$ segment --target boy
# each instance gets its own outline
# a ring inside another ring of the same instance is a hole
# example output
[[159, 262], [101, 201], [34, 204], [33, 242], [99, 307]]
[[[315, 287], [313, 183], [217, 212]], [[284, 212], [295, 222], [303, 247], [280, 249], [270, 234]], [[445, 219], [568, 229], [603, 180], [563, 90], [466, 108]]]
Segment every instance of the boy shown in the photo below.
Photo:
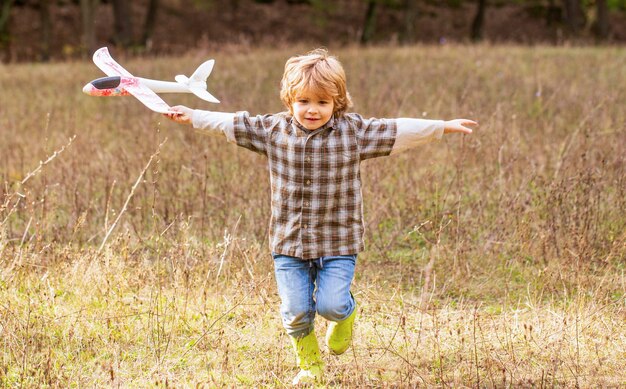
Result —
[[180, 113], [165, 115], [172, 120], [223, 135], [231, 142], [267, 156], [270, 170], [271, 196], [270, 244], [275, 264], [275, 272], [281, 303], [282, 322], [292, 341], [300, 371], [293, 380], [295, 384], [321, 381], [323, 365], [313, 326], [316, 313], [331, 321], [325, 339], [329, 350], [335, 354], [343, 354], [351, 344], [353, 323], [356, 315], [356, 303], [350, 291], [358, 252], [364, 250], [360, 161], [396, 153], [440, 137], [445, 133], [471, 133], [476, 122], [464, 119], [447, 121], [415, 119], [367, 119], [346, 111], [352, 104], [346, 85], [345, 73], [339, 61], [322, 48], [304, 55], [292, 57], [287, 61], [281, 84], [280, 97], [289, 112], [252, 117], [247, 112], [223, 113], [195, 110], [182, 106], [173, 107]]

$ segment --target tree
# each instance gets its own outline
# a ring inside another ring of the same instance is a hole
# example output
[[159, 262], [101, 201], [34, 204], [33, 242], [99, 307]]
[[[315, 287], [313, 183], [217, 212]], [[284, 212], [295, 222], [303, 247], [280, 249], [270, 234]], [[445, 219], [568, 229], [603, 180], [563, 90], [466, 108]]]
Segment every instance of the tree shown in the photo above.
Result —
[[96, 11], [100, 0], [80, 0], [80, 4], [82, 24], [82, 46], [83, 56], [87, 56], [95, 51], [96, 38], [95, 33], [95, 19]]
[[594, 31], [599, 39], [604, 39], [608, 38], [609, 34], [608, 8], [606, 0], [596, 0], [596, 5], [597, 15], [596, 20], [594, 24]]
[[576, 33], [580, 32], [586, 24], [586, 17], [583, 11], [582, 6], [580, 0], [563, 0], [564, 10], [564, 15], [565, 21], [571, 32]]
[[561, 7], [555, 4], [555, 0], [548, 0], [548, 3], [546, 7], [546, 13], [545, 15], [546, 19], [546, 23], [549, 27], [550, 26], [561, 21], [561, 17], [562, 13], [561, 11]]
[[360, 44], [366, 44], [373, 38], [376, 28], [378, 12], [381, 7], [385, 8], [400, 9], [403, 11], [404, 17], [403, 23], [399, 24], [398, 28], [400, 40], [405, 43], [410, 43], [415, 41], [416, 35], [415, 27], [419, 13], [419, 7], [418, 9], [419, 0], [364, 0], [367, 4], [364, 22], [360, 39]]
[[11, 37], [9, 29], [9, 23], [11, 11], [11, 7], [15, 0], [0, 0], [0, 47], [5, 53], [4, 57], [5, 55], [7, 62], [10, 58], [10, 43]]
[[376, 13], [378, 4], [377, 0], [367, 0], [367, 7], [364, 24], [360, 40], [361, 44], [365, 44], [370, 41], [374, 33], [376, 22]]
[[486, 7], [486, 0], [477, 0], [477, 10], [472, 23], [471, 32], [471, 37], [472, 41], [479, 41], [483, 39], [484, 22], [485, 16], [484, 18]]
[[131, 15], [131, 2], [124, 0], [113, 0], [112, 2], [114, 21], [114, 40], [115, 44], [125, 47], [130, 47], [133, 43], [133, 25]]
[[148, 7], [143, 30], [141, 42], [142, 46], [149, 50], [151, 49], [152, 45], [152, 39], [157, 13], [159, 6], [159, 0], [149, 0]]
[[418, 0], [404, 0], [404, 8], [405, 14], [403, 30], [401, 36], [401, 40], [405, 43], [411, 43], [415, 42], [416, 38], [416, 31], [415, 27], [418, 17], [419, 13], [418, 6]]
[[45, 62], [50, 60], [50, 47], [52, 31], [52, 25], [51, 21], [50, 10], [51, 0], [39, 0], [39, 8], [41, 28], [41, 43], [40, 50], [41, 60]]

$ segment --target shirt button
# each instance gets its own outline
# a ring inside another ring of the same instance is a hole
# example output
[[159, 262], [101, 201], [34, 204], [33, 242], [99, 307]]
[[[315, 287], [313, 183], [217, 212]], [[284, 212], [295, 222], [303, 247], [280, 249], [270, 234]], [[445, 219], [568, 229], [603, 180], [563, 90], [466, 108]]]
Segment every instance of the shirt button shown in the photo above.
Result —
[[311, 162], [311, 158], [310, 157], [306, 157], [306, 162]]
[[308, 185], [310, 185], [311, 181], [309, 180], [307, 180], [306, 183]]
[[307, 208], [310, 204], [310, 202], [306, 201], [305, 204], [305, 205]]
[[305, 230], [308, 229], [308, 225], [304, 225], [304, 228]]

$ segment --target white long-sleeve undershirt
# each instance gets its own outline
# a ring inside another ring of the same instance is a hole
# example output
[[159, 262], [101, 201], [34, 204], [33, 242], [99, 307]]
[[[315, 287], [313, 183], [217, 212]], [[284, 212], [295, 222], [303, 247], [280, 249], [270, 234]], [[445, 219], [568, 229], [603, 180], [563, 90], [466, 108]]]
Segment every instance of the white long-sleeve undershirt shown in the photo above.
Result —
[[390, 155], [397, 154], [401, 152], [432, 141], [441, 139], [444, 132], [444, 120], [438, 120], [418, 119], [410, 118], [396, 118], [397, 129], [396, 139]]
[[[397, 154], [408, 149], [442, 138], [444, 131], [444, 120], [438, 120], [419, 119], [409, 118], [396, 118], [397, 132], [396, 139], [391, 154]], [[200, 132], [208, 135], [217, 136], [224, 135], [229, 142], [235, 142], [234, 129], [234, 120], [235, 114], [201, 110], [194, 110], [192, 116], [192, 123], [194, 128]]]
[[234, 121], [235, 113], [228, 113], [200, 110], [194, 110], [192, 114], [192, 124], [195, 129], [204, 134], [214, 136], [218, 136], [222, 135], [226, 137], [229, 142], [235, 142], [234, 129]]

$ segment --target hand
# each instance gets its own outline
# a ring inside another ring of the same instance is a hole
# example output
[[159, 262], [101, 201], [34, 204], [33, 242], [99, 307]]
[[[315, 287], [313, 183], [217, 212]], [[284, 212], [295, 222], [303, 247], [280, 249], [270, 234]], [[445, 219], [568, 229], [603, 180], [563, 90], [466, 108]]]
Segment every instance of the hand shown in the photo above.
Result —
[[183, 124], [191, 124], [192, 122], [191, 118], [193, 113], [193, 110], [185, 106], [180, 105], [178, 106], [171, 107], [172, 110], [177, 112], [175, 113], [167, 113], [163, 115], [168, 118], [178, 123]]
[[470, 134], [474, 131], [466, 126], [478, 126], [478, 123], [472, 120], [466, 119], [453, 119], [455, 120], [444, 121], [444, 133], [457, 133]]

